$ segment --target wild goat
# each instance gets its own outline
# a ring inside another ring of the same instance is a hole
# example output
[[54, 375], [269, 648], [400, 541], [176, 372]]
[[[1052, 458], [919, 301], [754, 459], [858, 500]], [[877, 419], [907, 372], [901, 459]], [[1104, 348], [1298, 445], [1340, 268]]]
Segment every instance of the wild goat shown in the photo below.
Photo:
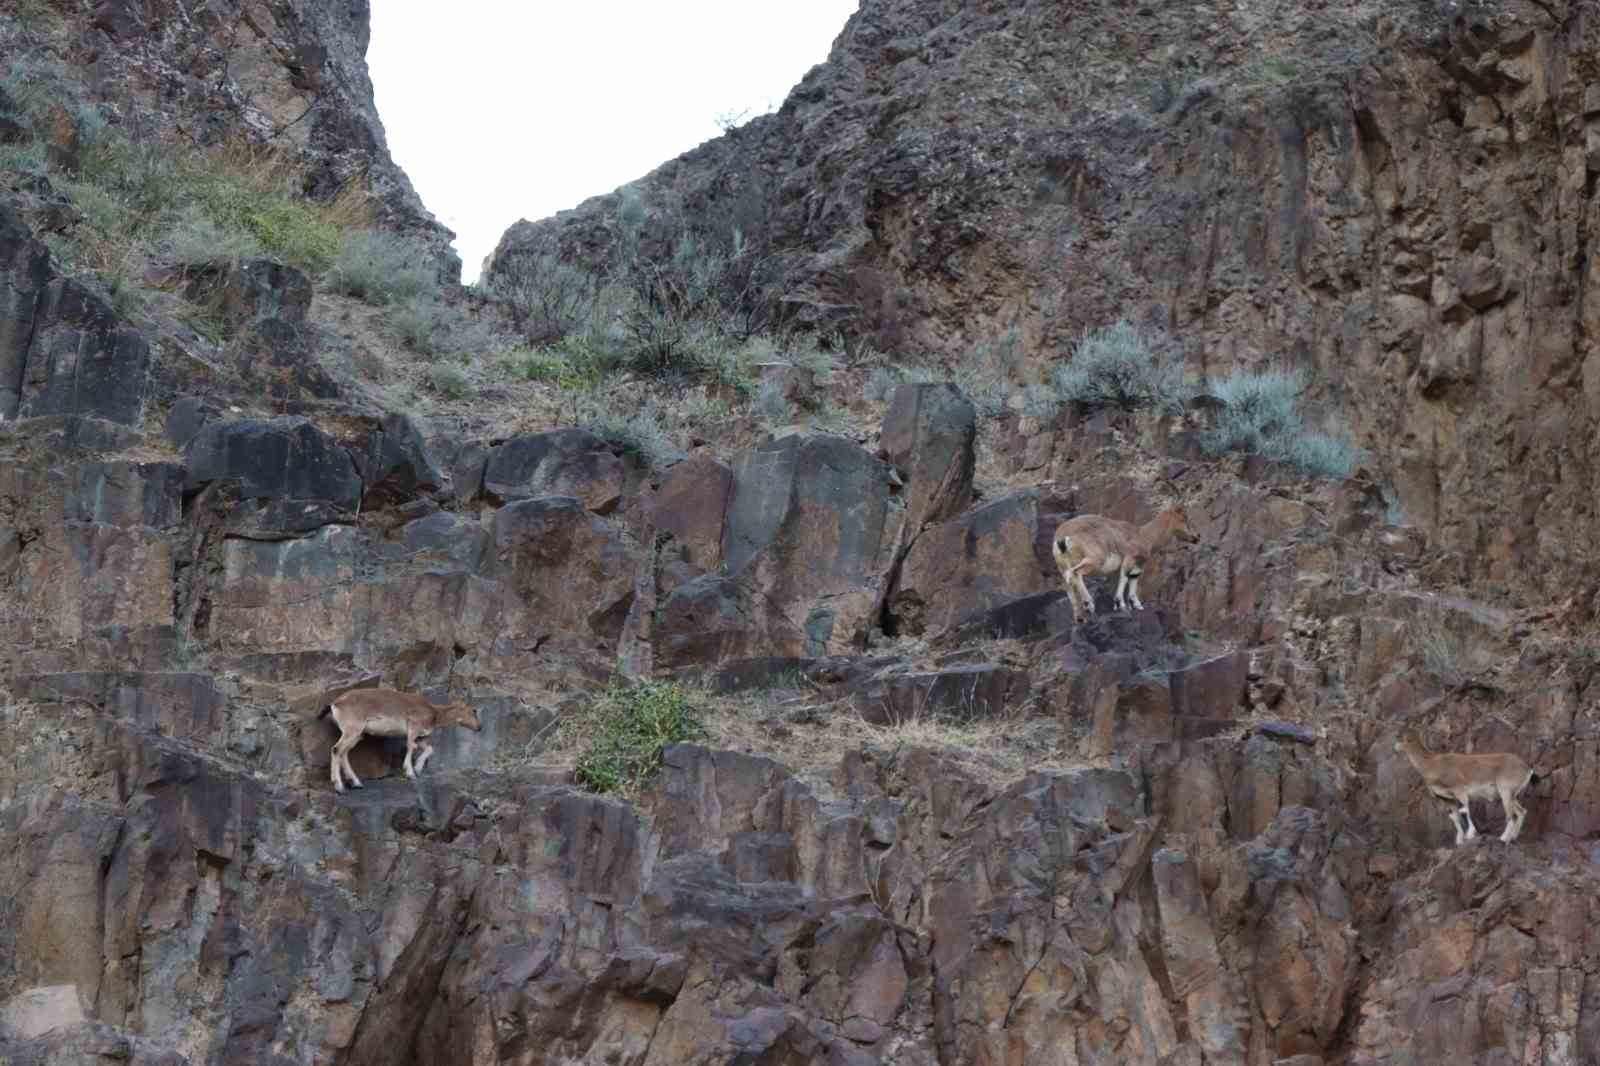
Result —
[[1164, 511], [1147, 523], [1140, 525], [1096, 515], [1080, 515], [1062, 522], [1057, 528], [1053, 542], [1053, 554], [1071, 599], [1075, 621], [1081, 622], [1085, 605], [1089, 613], [1094, 613], [1094, 600], [1084, 580], [1084, 574], [1119, 574], [1114, 603], [1117, 610], [1127, 610], [1130, 595], [1134, 611], [1144, 609], [1138, 594], [1138, 582], [1156, 554], [1176, 537], [1186, 543], [1193, 543], [1199, 539], [1189, 528], [1185, 508], [1178, 506]]
[[[434, 728], [456, 724], [475, 731], [482, 729], [476, 708], [463, 701], [454, 701], [444, 706], [435, 706], [422, 696], [388, 689], [366, 688], [347, 691], [335, 699], [318, 715], [318, 719], [331, 714], [342, 734], [331, 750], [331, 778], [336, 791], [345, 791], [340, 768], [355, 788], [364, 788], [349, 762], [349, 753], [364, 735], [406, 737], [407, 745], [404, 766], [407, 777], [413, 779], [424, 767], [434, 749], [426, 740]], [[420, 748], [420, 756], [413, 765], [413, 754]]]
[[[1506, 816], [1506, 826], [1499, 839], [1508, 843], [1519, 835], [1527, 812], [1516, 797], [1538, 779], [1538, 774], [1515, 754], [1429, 754], [1414, 729], [1407, 729], [1395, 741], [1394, 750], [1405, 755], [1423, 778], [1430, 792], [1440, 799], [1460, 805], [1448, 813], [1456, 832], [1456, 846], [1478, 837], [1470, 815], [1470, 799], [1499, 797]], [[1466, 832], [1457, 818], [1465, 818]]]

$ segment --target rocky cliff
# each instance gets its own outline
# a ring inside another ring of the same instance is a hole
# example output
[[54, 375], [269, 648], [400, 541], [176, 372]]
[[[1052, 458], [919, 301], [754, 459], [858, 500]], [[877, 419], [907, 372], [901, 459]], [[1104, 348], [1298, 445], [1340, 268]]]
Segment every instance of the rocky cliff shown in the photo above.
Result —
[[[4, 82], [0, 211], [0, 574], [8, 639], [0, 644], [0, 835], [16, 856], [0, 872], [0, 1063], [50, 1063], [1182, 1064], [1577, 1063], [1600, 1061], [1595, 907], [1600, 761], [1588, 561], [1586, 268], [1593, 11], [1583, 5], [1056, 5], [869, 0], [782, 109], [641, 179], [646, 238], [734, 217], [781, 272], [790, 323], [946, 366], [876, 393], [864, 362], [746, 361], [792, 423], [765, 422], [728, 376], [698, 384], [616, 372], [596, 416], [576, 349], [524, 351], [494, 295], [446, 285], [421, 305], [374, 293], [356, 258], [318, 259], [323, 206], [358, 171], [379, 233], [409, 233], [426, 259], [444, 238], [386, 155], [362, 65], [365, 5], [122, 3], [12, 5], [0, 13], [5, 42], [51, 60], [52, 106], [33, 67]], [[1260, 456], [1210, 455], [1204, 402], [1180, 413], [1032, 403], [1042, 371], [1072, 355], [1071, 337], [1121, 316], [1164, 325], [1199, 379], [1276, 364], [1308, 372], [1314, 418], [1351, 425], [1370, 457], [1350, 478], [1313, 480]], [[242, 196], [253, 251], [188, 264], [145, 218], [106, 207], [147, 194], [127, 163], [94, 172], [98, 122], [184, 143], [279, 145], [300, 201], [212, 169], [171, 212], [221, 228]], [[605, 684], [649, 676], [681, 680], [704, 712], [703, 736], [664, 747], [658, 770], [623, 798], [583, 787], [566, 741]], [[1166, 549], [1144, 577], [1145, 612], [1072, 619], [1049, 550], [1059, 520], [1086, 511], [1137, 521], [1181, 501], [1199, 541]], [[378, 683], [470, 698], [483, 730], [440, 730], [437, 756], [414, 783], [399, 773], [400, 745], [368, 740], [353, 755], [366, 789], [332, 792], [323, 705], [343, 688]], [[1476, 809], [1484, 840], [1461, 849], [1394, 739], [1412, 724], [1441, 749], [1519, 752], [1541, 771], [1521, 840], [1501, 845], [1497, 807]], [[597, 266], [619, 238], [615, 196], [507, 233], [490, 275], [545, 254]], [[666, 423], [671, 447], [628, 447], [617, 416]], [[976, 368], [970, 348], [1014, 327], [1018, 358]], [[143, 257], [136, 277], [107, 263], [106, 247]]]

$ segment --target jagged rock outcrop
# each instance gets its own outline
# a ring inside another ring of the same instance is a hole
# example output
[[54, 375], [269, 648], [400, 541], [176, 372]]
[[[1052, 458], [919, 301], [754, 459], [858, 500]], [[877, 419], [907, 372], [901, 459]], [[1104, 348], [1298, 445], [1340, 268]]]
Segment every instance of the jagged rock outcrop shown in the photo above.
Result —
[[[1595, 407], [1586, 269], [1594, 202], [1594, 60], [1600, 29], [1593, 9], [1578, 3], [1349, 4], [1335, 10], [1267, 0], [1201, 15], [1188, 3], [1148, 3], [1134, 12], [1090, 0], [1059, 8], [888, 1], [865, 4], [780, 109], [685, 154], [631, 185], [659, 221], [716, 229], [736, 218], [762, 249], [788, 258], [793, 304], [807, 320], [846, 320], [897, 355], [912, 347], [957, 358], [1015, 326], [1026, 364], [1064, 359], [1080, 329], [1126, 317], [1162, 325], [1184, 346], [1195, 374], [1286, 365], [1309, 375], [1316, 420], [1347, 426], [1372, 460], [1389, 502], [1456, 559], [1453, 577], [1515, 599], [1528, 587], [1553, 599], [1600, 578], [1588, 554], [1565, 547], [1586, 541], [1593, 451]], [[544, 221], [512, 226], [489, 263], [490, 276], [528, 255], [555, 253], [586, 262], [611, 247], [616, 193]]]
[[[724, 1064], [1045, 1062], [1326, 1066], [1392, 1062], [1586, 1062], [1600, 1054], [1589, 942], [1600, 787], [1588, 597], [1585, 287], [1595, 15], [1576, 4], [1316, 8], [1264, 0], [1198, 16], [1193, 6], [870, 0], [782, 110], [675, 162], [639, 184], [653, 212], [745, 222], [752, 248], [787, 255], [801, 320], [849, 323], [901, 357], [917, 346], [950, 354], [1014, 322], [1028, 374], [1078, 327], [1157, 312], [1207, 374], [1282, 354], [1365, 436], [1376, 475], [1311, 485], [1259, 461], [1212, 463], [1197, 445], [1197, 416], [980, 407], [955, 384], [898, 385], [876, 438], [806, 431], [694, 443], [652, 468], [587, 430], [526, 420], [499, 436], [381, 410], [323, 370], [307, 310], [326, 296], [281, 264], [248, 261], [200, 277], [236, 333], [210, 365], [93, 297], [44, 253], [54, 205], [0, 209], [0, 485], [0, 841], [0, 1061], [22, 1063]], [[52, 4], [98, 92], [155, 134], [286, 128], [318, 196], [368, 161], [387, 222], [440, 235], [386, 157], [359, 63], [366, 7], [111, 0], [81, 12]], [[732, 704], [733, 740], [671, 745], [635, 803], [580, 791], [568, 766], [543, 763], [554, 727], [599, 685], [642, 672], [704, 680]], [[1143, 521], [1180, 498], [1202, 542], [1166, 550], [1145, 581], [1146, 612], [1071, 619], [1048, 553], [1054, 524], [1081, 511]], [[1541, 771], [1521, 841], [1440, 851], [1454, 837], [1393, 738], [1418, 723], [1438, 750], [1516, 750]], [[328, 786], [328, 698], [377, 683], [471, 698], [483, 730], [444, 729], [419, 781], [400, 777], [401, 742], [365, 741], [352, 756], [367, 789], [336, 796]], [[609, 240], [604, 201], [508, 235], [500, 254], [600, 255]], [[759, 372], [807, 405], [834, 385], [775, 363]], [[975, 738], [966, 749], [921, 747], [919, 729]], [[986, 749], [1028, 744], [1021, 768]], [[51, 151], [75, 152], [70, 120]]]
[[331, 5], [285, 0], [211, 3], [196, 9], [178, 0], [105, 0], [92, 6], [90, 18], [74, 15], [68, 23], [74, 62], [93, 74], [84, 78], [97, 97], [115, 104], [118, 121], [139, 134], [208, 146], [243, 139], [291, 148], [301, 156], [306, 194], [330, 200], [354, 180], [364, 183], [372, 193], [378, 221], [389, 228], [411, 233], [435, 250], [443, 277], [459, 281], [460, 261], [448, 244], [454, 236], [424, 207], [407, 176], [391, 159], [365, 59], [370, 33], [370, 6], [366, 0]]

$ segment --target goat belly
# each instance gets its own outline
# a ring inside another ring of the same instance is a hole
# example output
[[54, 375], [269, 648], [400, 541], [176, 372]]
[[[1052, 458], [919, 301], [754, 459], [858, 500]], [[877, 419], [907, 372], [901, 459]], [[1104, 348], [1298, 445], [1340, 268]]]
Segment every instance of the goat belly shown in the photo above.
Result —
[[404, 736], [408, 733], [405, 721], [399, 718], [382, 716], [377, 716], [368, 720], [363, 730], [368, 734], [382, 736]]

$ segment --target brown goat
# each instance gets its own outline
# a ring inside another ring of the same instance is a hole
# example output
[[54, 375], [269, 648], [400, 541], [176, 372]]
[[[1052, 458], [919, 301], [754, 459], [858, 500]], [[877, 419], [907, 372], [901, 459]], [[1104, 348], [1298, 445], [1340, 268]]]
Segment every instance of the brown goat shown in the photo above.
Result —
[[[338, 697], [319, 714], [318, 718], [331, 714], [342, 735], [332, 748], [331, 777], [336, 791], [344, 791], [341, 769], [356, 789], [364, 787], [349, 763], [349, 753], [364, 735], [406, 737], [407, 745], [404, 766], [407, 777], [413, 779], [424, 767], [434, 749], [426, 740], [434, 729], [442, 726], [457, 725], [476, 731], [482, 728], [476, 708], [463, 701], [454, 701], [442, 707], [434, 705], [422, 696], [388, 689], [366, 688], [349, 690]], [[421, 754], [413, 765], [413, 754], [419, 747]]]
[[[1537, 773], [1515, 754], [1429, 754], [1414, 730], [1408, 729], [1397, 738], [1393, 750], [1405, 755], [1422, 776], [1430, 792], [1436, 797], [1460, 805], [1449, 813], [1458, 846], [1478, 836], [1470, 815], [1470, 799], [1499, 797], [1506, 816], [1506, 825], [1500, 837], [1501, 842], [1510, 842], [1519, 835], [1527, 812], [1516, 797], [1539, 777]], [[1465, 820], [1465, 832], [1457, 815]]]
[[1082, 622], [1085, 606], [1089, 614], [1094, 612], [1094, 600], [1084, 580], [1084, 575], [1118, 573], [1119, 577], [1114, 599], [1115, 609], [1127, 611], [1129, 596], [1134, 610], [1144, 609], [1138, 594], [1138, 581], [1159, 551], [1175, 538], [1192, 544], [1199, 539], [1189, 528], [1185, 508], [1178, 506], [1164, 511], [1147, 523], [1140, 525], [1096, 515], [1079, 515], [1058, 525], [1053, 541], [1053, 554], [1071, 599], [1075, 622]]

